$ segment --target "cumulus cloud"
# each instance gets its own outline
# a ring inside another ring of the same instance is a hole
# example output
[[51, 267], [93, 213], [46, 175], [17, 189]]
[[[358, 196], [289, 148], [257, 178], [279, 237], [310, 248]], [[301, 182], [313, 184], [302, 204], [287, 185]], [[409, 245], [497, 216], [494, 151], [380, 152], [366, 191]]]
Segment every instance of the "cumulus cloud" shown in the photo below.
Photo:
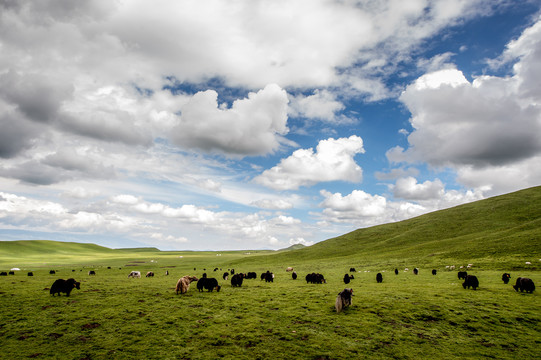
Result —
[[[541, 67], [538, 60], [541, 52], [541, 19], [510, 44], [502, 57], [506, 61], [515, 60], [513, 76], [503, 77], [485, 75], [475, 78], [472, 82], [468, 81], [459, 69], [449, 68], [429, 73], [420, 77], [403, 92], [400, 99], [408, 108], [412, 114], [410, 121], [414, 130], [408, 137], [409, 148], [395, 147], [387, 152], [388, 159], [396, 163], [406, 163], [425, 162], [437, 167], [449, 166], [461, 174], [458, 179], [470, 179], [467, 184], [476, 184], [483, 188], [497, 188], [501, 191], [510, 189], [497, 184], [503, 181], [501, 177], [484, 177], [484, 181], [479, 181], [483, 174], [497, 173], [502, 175], [505, 183], [514, 182], [516, 171], [511, 171], [506, 174], [501, 169], [527, 169], [517, 164], [529, 163], [541, 154], [541, 109], [537, 105], [541, 100], [541, 88], [536, 79], [541, 76]], [[520, 177], [530, 179], [530, 187], [539, 183], [538, 178], [526, 174], [530, 171]]]
[[391, 161], [400, 162], [425, 161], [435, 166], [471, 165], [478, 167], [501, 165], [528, 158], [541, 152], [541, 140], [538, 135], [541, 131], [540, 110], [530, 104], [523, 104], [523, 99], [512, 93], [517, 80], [485, 76], [477, 78], [471, 83], [467, 82], [459, 70], [445, 70], [447, 71], [425, 75], [408, 88], [400, 98], [412, 113], [411, 123], [415, 130], [408, 136], [409, 148], [405, 150], [397, 147], [388, 152], [388, 156]]
[[315, 154], [312, 148], [296, 150], [290, 157], [281, 160], [279, 164], [272, 168], [264, 171], [261, 175], [257, 176], [254, 181], [265, 186], [278, 190], [290, 190], [297, 189], [301, 186], [310, 186], [319, 182], [326, 182], [339, 180], [353, 182], [360, 182], [362, 179], [362, 168], [354, 161], [354, 156], [360, 153], [364, 153], [363, 142], [360, 137], [354, 135], [347, 138], [334, 139], [330, 138], [319, 142]]
[[261, 155], [275, 151], [280, 145], [280, 135], [287, 134], [287, 93], [276, 85], [268, 85], [257, 93], [250, 93], [246, 99], [236, 100], [230, 109], [226, 109], [223, 105], [218, 105], [216, 92], [212, 90], [197, 93], [182, 109], [181, 119], [179, 125], [173, 129], [172, 140], [179, 146], [190, 148], [196, 148], [208, 151], [220, 151], [226, 154], [247, 155]]
[[293, 245], [300, 244], [307, 246], [310, 246], [314, 244], [314, 242], [305, 240], [305, 239], [301, 237], [296, 237], [298, 238], [291, 238], [289, 241], [289, 245]]
[[310, 119], [315, 119], [335, 123], [342, 123], [348, 121], [352, 121], [344, 117], [340, 117], [338, 113], [345, 108], [344, 104], [336, 99], [336, 95], [326, 90], [315, 90], [312, 95], [304, 96], [305, 95], [290, 96], [289, 114], [293, 117], [304, 117]]
[[400, 198], [408, 200], [420, 200], [437, 199], [444, 193], [444, 186], [441, 180], [437, 179], [433, 181], [428, 180], [423, 183], [419, 184], [415, 178], [411, 177], [407, 177], [405, 178], [401, 178], [397, 180], [393, 188], [393, 193], [396, 198]]
[[322, 189], [320, 193], [325, 199], [318, 205], [323, 208], [321, 216], [325, 223], [345, 223], [360, 227], [364, 227], [399, 221], [421, 215], [430, 212], [451, 207], [468, 202], [484, 199], [482, 191], [471, 191], [445, 190], [440, 187], [441, 182], [437, 180], [420, 184], [413, 178], [408, 178], [403, 181], [399, 181], [393, 189], [407, 201], [393, 201], [379, 195], [373, 195], [360, 190], [355, 190], [345, 196], [340, 193], [332, 193]]

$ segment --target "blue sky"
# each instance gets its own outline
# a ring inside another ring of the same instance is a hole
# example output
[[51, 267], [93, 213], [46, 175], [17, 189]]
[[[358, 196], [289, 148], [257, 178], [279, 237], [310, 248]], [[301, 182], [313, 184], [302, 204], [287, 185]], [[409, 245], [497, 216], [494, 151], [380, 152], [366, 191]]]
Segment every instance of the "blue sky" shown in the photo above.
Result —
[[309, 245], [363, 227], [403, 220], [430, 212], [541, 184], [541, 60], [541, 5], [539, 1], [434, 0], [384, 1], [267, 1], [239, 0], [163, 1], [14, 2], [0, 6], [0, 240], [39, 239], [90, 242], [110, 247], [152, 246], [165, 250], [279, 249], [298, 243]]

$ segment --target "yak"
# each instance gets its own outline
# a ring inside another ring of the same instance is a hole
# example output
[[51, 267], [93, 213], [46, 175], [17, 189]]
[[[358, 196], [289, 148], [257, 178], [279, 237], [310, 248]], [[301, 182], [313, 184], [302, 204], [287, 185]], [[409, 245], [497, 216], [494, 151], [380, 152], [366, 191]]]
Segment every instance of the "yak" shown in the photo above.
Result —
[[508, 284], [511, 276], [510, 275], [509, 273], [503, 273], [502, 276], [502, 281], [505, 283], [503, 284]]
[[342, 291], [338, 293], [335, 304], [335, 308], [337, 313], [341, 312], [343, 308], [351, 305], [351, 299], [353, 291], [353, 289], [349, 288], [347, 288]]
[[218, 285], [218, 283], [217, 279], [213, 278], [202, 278], [198, 280], [197, 284], [197, 288], [200, 292], [204, 290], [205, 289], [210, 292], [211, 292], [215, 289], [219, 292], [221, 288], [222, 287]]
[[467, 275], [465, 278], [465, 280], [462, 285], [464, 289], [468, 288], [468, 290], [471, 286], [475, 291], [479, 286], [479, 282], [476, 276], [472, 275]]
[[183, 294], [187, 292], [190, 286], [191, 282], [196, 281], [199, 279], [195, 276], [191, 276], [187, 275], [178, 280], [175, 290], [177, 295], [180, 293]]
[[243, 279], [244, 277], [242, 273], [238, 274], [234, 274], [231, 279], [231, 285], [234, 287], [241, 287], [243, 282]]
[[459, 271], [457, 275], [458, 277], [458, 279], [466, 279], [466, 278], [468, 274], [467, 272], [463, 271]]
[[62, 279], [57, 279], [52, 285], [50, 289], [50, 294], [54, 296], [56, 294], [60, 295], [61, 291], [62, 292], [66, 294], [66, 296], [70, 296], [71, 291], [75, 288], [80, 290], [80, 282], [77, 282], [75, 279], [71, 278], [66, 280]]
[[382, 275], [383, 274], [379, 273], [376, 275], [376, 279], [377, 283], [382, 283], [383, 279]]
[[529, 278], [528, 278], [521, 277], [517, 278], [516, 283], [513, 287], [518, 293], [519, 289], [521, 292], [525, 291], [528, 293], [532, 293], [535, 289], [535, 285], [533, 281]]

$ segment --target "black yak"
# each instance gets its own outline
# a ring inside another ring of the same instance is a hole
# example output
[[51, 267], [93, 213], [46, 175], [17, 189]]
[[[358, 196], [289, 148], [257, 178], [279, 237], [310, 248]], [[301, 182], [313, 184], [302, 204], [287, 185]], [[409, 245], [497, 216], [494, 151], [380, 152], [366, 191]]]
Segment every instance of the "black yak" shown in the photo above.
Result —
[[265, 281], [268, 282], [273, 282], [274, 276], [274, 274], [272, 272], [268, 271], [265, 274]]
[[346, 288], [338, 294], [335, 304], [336, 311], [337, 313], [341, 312], [343, 308], [351, 305], [351, 299], [353, 291], [351, 288]]
[[243, 282], [243, 274], [234, 274], [231, 279], [231, 285], [234, 287], [241, 287]]
[[376, 275], [376, 279], [377, 283], [382, 283], [383, 279], [382, 275], [383, 274], [379, 273]]
[[474, 291], [475, 290], [479, 287], [479, 282], [476, 276], [472, 275], [467, 275], [465, 278], [465, 280], [462, 285], [464, 289], [468, 288], [472, 287]]
[[397, 268], [396, 267], [394, 271], [396, 276], [397, 274], [398, 276], [399, 272]]
[[57, 279], [52, 285], [50, 289], [50, 294], [54, 296], [56, 294], [60, 295], [61, 291], [62, 292], [66, 294], [66, 296], [70, 296], [71, 291], [75, 288], [80, 290], [80, 282], [77, 282], [75, 279], [71, 278], [66, 280], [62, 279]]
[[508, 284], [510, 279], [510, 275], [509, 273], [505, 273], [503, 274], [502, 275], [502, 281], [505, 283], [503, 284]]
[[292, 279], [295, 280], [297, 279], [297, 274], [294, 270], [292, 273]]
[[458, 274], [458, 279], [466, 279], [467, 275], [468, 275], [467, 272], [463, 271], [459, 271]]
[[418, 268], [414, 268], [413, 271], [414, 275], [418, 275], [419, 269]]
[[345, 284], [349, 284], [350, 283], [350, 279], [349, 274], [345, 274], [343, 278], [343, 280]]
[[529, 278], [528, 278], [521, 277], [517, 278], [516, 283], [513, 287], [518, 293], [519, 289], [521, 292], [525, 291], [528, 293], [532, 293], [535, 289], [535, 285], [533, 281]]
[[437, 270], [435, 269], [432, 270], [432, 275], [436, 275], [437, 274]]
[[221, 288], [218, 284], [218, 283], [217, 279], [213, 278], [202, 278], [198, 280], [197, 285], [197, 289], [202, 292], [204, 288], [210, 292], [211, 292], [215, 289], [219, 292]]
[[228, 280], [229, 274], [228, 272], [224, 272], [222, 277], [223, 279], [224, 280]]
[[307, 275], [306, 274], [305, 280], [306, 278], [307, 283], [321, 284], [326, 282], [323, 275], [318, 273], [312, 273]]

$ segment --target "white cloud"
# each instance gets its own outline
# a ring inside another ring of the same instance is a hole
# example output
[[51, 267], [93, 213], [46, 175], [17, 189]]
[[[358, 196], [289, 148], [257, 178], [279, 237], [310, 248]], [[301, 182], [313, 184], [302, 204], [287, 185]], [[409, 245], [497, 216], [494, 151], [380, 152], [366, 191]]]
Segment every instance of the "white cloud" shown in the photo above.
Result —
[[338, 115], [338, 113], [346, 107], [341, 102], [336, 99], [336, 95], [326, 90], [315, 90], [313, 94], [308, 96], [299, 95], [297, 96], [290, 96], [289, 112], [291, 117], [297, 117], [301, 116], [310, 119], [315, 119], [335, 123], [349, 122], [352, 121]]
[[301, 237], [296, 237], [298, 238], [292, 238], [289, 240], [289, 244], [290, 246], [292, 245], [301, 244], [306, 246], [310, 246], [314, 244], [314, 242], [310, 241], [306, 241], [305, 239]]
[[321, 215], [322, 221], [326, 223], [336, 223], [351, 224], [358, 227], [365, 227], [404, 220], [430, 212], [447, 208], [465, 203], [483, 199], [484, 197], [481, 191], [464, 191], [452, 190], [446, 191], [439, 180], [425, 182], [419, 185], [414, 178], [408, 178], [400, 181], [393, 187], [397, 197], [403, 197], [406, 201], [391, 201], [380, 195], [372, 195], [361, 190], [355, 190], [344, 196], [340, 193], [332, 193], [322, 189], [321, 194], [325, 199], [318, 205], [323, 208]]
[[428, 180], [421, 184], [417, 183], [416, 179], [412, 177], [405, 178], [401, 178], [397, 180], [393, 188], [394, 197], [409, 200], [426, 200], [439, 198], [444, 192], [444, 186], [441, 180], [437, 179], [434, 181], [428, 181]]
[[537, 79], [541, 77], [541, 67], [538, 60], [541, 53], [541, 19], [531, 26], [516, 40], [510, 43], [500, 61], [515, 61], [513, 75], [509, 77], [479, 76], [471, 82], [466, 79], [460, 70], [448, 68], [424, 75], [408, 86], [400, 98], [412, 113], [410, 121], [414, 131], [408, 136], [409, 148], [396, 147], [388, 151], [387, 156], [392, 162], [399, 163], [425, 162], [436, 167], [450, 167], [459, 174], [458, 180], [482, 190], [491, 189], [492, 195], [539, 184], [541, 178], [535, 166], [528, 168], [523, 164], [531, 164], [541, 156], [541, 110], [538, 105], [541, 101], [541, 87]]
[[260, 155], [269, 153], [277, 150], [280, 144], [280, 136], [287, 133], [287, 93], [276, 85], [268, 85], [257, 93], [250, 93], [246, 99], [236, 100], [230, 109], [225, 108], [217, 103], [217, 93], [212, 90], [197, 93], [187, 104], [182, 107], [182, 113], [179, 125], [173, 129], [172, 139], [177, 145], [188, 148], [196, 148], [207, 151], [218, 151], [226, 154], [241, 155]]
[[253, 181], [277, 190], [288, 190], [297, 189], [301, 186], [310, 186], [319, 182], [326, 182], [339, 180], [353, 182], [360, 182], [362, 179], [362, 171], [361, 167], [357, 165], [354, 159], [355, 154], [364, 153], [363, 142], [360, 137], [353, 135], [348, 138], [330, 139], [320, 141], [314, 154], [313, 149], [302, 149], [296, 150], [290, 157], [283, 159], [276, 167], [266, 170]]
[[291, 209], [294, 205], [290, 202], [282, 199], [261, 199], [251, 203], [251, 205], [264, 209], [268, 209], [281, 210]]

